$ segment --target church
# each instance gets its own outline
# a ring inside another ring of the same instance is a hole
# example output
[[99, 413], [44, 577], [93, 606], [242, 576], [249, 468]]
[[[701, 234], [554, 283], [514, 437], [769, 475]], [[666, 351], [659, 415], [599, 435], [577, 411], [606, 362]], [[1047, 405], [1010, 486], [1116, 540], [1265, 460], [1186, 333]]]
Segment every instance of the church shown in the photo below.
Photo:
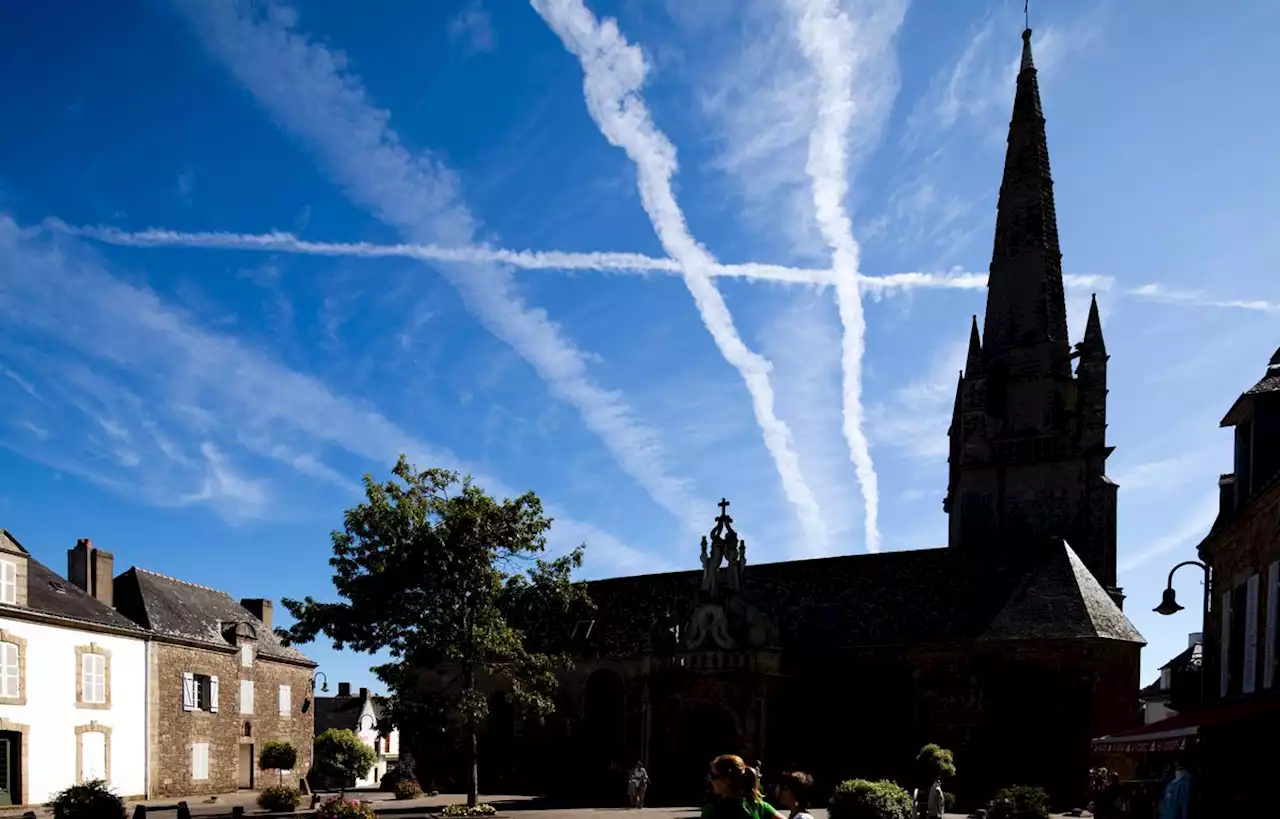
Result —
[[[980, 329], [975, 317], [950, 429], [947, 547], [752, 565], [725, 500], [701, 546], [701, 570], [592, 581], [588, 589], [599, 610], [575, 631], [576, 665], [564, 678], [559, 714], [531, 737], [519, 768], [535, 775], [542, 790], [618, 800], [623, 792], [618, 771], [641, 759], [650, 770], [652, 804], [689, 804], [699, 798], [709, 759], [724, 752], [762, 761], [766, 777], [794, 764], [814, 775], [824, 790], [847, 778], [892, 778], [910, 787], [916, 750], [932, 741], [954, 751], [959, 776], [949, 785], [963, 809], [984, 803], [1002, 786], [1040, 785], [1063, 807], [1083, 806], [1092, 739], [1136, 724], [1142, 638], [1124, 614], [1116, 574], [1116, 484], [1106, 476], [1107, 351], [1095, 301], [1078, 345], [1070, 344], [1045, 126], [1028, 30], [1023, 45], [998, 206], [986, 308]], [[481, 741], [481, 787], [492, 793], [504, 776], [496, 735]]]

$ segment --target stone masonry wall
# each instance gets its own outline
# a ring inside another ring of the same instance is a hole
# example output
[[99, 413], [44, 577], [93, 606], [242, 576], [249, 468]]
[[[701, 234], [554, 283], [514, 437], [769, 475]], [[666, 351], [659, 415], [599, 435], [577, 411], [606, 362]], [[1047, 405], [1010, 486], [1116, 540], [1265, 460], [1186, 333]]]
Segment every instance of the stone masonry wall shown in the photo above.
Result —
[[[154, 797], [173, 797], [234, 792], [239, 786], [240, 744], [253, 744], [255, 769], [262, 745], [269, 740], [286, 740], [298, 748], [298, 769], [284, 776], [285, 784], [296, 784], [309, 768], [313, 735], [314, 713], [310, 707], [304, 714], [300, 706], [311, 696], [312, 669], [256, 657], [250, 667], [241, 666], [239, 653], [233, 650], [201, 649], [155, 642], [152, 655], [150, 705], [151, 786]], [[182, 705], [182, 679], [185, 672], [216, 676], [219, 682], [218, 712], [184, 711]], [[209, 777], [204, 780], [192, 780], [192, 744], [209, 742]], [[240, 679], [254, 680], [254, 714], [240, 714]], [[278, 713], [278, 685], [291, 685], [290, 713], [284, 717]], [[258, 788], [278, 782], [277, 771], [255, 771], [254, 784]]]

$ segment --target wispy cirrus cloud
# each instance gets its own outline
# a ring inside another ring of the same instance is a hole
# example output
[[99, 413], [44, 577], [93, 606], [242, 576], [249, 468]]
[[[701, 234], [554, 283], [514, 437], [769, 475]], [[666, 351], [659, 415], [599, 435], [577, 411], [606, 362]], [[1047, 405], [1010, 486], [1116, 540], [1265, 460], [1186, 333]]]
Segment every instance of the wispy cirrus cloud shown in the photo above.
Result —
[[[390, 124], [390, 114], [373, 103], [359, 79], [348, 71], [344, 55], [312, 40], [298, 29], [298, 13], [281, 5], [189, 0], [177, 0], [177, 5], [208, 49], [276, 120], [316, 154], [333, 181], [353, 200], [414, 243], [462, 247], [473, 246], [481, 227], [464, 202], [456, 175], [431, 153], [410, 151]], [[527, 304], [507, 266], [492, 262], [440, 260], [432, 265], [459, 292], [468, 308], [486, 329], [513, 347], [545, 381], [553, 395], [578, 409], [587, 427], [600, 438], [621, 465], [656, 502], [693, 530], [700, 525], [704, 509], [691, 482], [672, 473], [658, 432], [638, 419], [621, 396], [596, 384], [588, 374], [588, 358], [543, 311]]]
[[948, 452], [947, 435], [959, 372], [963, 369], [968, 341], [966, 337], [962, 341], [951, 342], [937, 350], [926, 372], [904, 385], [891, 391], [886, 401], [874, 403], [869, 413], [869, 425], [873, 440], [879, 445], [900, 449], [911, 458], [930, 463], [944, 462]]
[[[884, 65], [893, 63], [892, 43], [905, 11], [905, 3], [891, 2], [879, 11], [885, 19], [857, 23], [832, 0], [791, 0], [790, 7], [796, 18], [796, 36], [817, 77], [818, 114], [810, 140], [806, 169], [812, 184], [817, 226], [831, 249], [837, 307], [843, 329], [841, 347], [843, 430], [864, 498], [865, 547], [870, 551], [879, 551], [878, 508], [878, 482], [863, 426], [862, 373], [866, 342], [866, 323], [860, 296], [860, 249], [843, 203], [848, 192], [850, 128], [864, 96], [874, 96], [885, 73]], [[876, 78], [869, 84], [867, 74]]]
[[[95, 254], [75, 240], [19, 228], [10, 217], [0, 215], [0, 311], [8, 340], [3, 367], [17, 376], [0, 394], [5, 416], [31, 423], [0, 431], [0, 444], [57, 470], [77, 475], [137, 502], [164, 507], [204, 504], [230, 520], [297, 516], [300, 492], [286, 490], [301, 479], [351, 492], [354, 482], [330, 465], [335, 458], [354, 456], [383, 468], [402, 452], [415, 462], [472, 472], [486, 489], [500, 495], [514, 494], [500, 479], [469, 468], [451, 452], [429, 444], [368, 407], [332, 391], [317, 378], [289, 369], [235, 337], [206, 329], [153, 292], [115, 277]], [[640, 569], [657, 561], [590, 523], [566, 515], [548, 498], [558, 546], [589, 542], [593, 569]], [[266, 467], [274, 463], [288, 470], [282, 476]]]
[[802, 473], [787, 424], [777, 416], [769, 362], [746, 346], [739, 335], [724, 300], [709, 275], [718, 262], [691, 234], [671, 185], [677, 169], [676, 149], [653, 121], [641, 94], [648, 69], [643, 53], [624, 38], [614, 19], [599, 20], [580, 0], [531, 0], [533, 7], [581, 63], [584, 74], [584, 93], [588, 110], [607, 141], [623, 150], [635, 165], [641, 202], [664, 249], [679, 265], [705, 325], [724, 358], [738, 370], [750, 394], [757, 421], [781, 479], [784, 494], [795, 507], [807, 540], [820, 550], [826, 548], [828, 532], [815, 496]]

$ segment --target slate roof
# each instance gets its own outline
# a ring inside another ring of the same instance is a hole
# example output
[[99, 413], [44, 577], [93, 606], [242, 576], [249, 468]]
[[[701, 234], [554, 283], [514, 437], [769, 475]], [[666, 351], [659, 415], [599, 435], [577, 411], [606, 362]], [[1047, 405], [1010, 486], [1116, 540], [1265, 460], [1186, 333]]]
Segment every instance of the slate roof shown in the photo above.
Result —
[[266, 627], [227, 593], [203, 586], [179, 580], [135, 567], [131, 568], [115, 579], [116, 605], [140, 625], [161, 637], [166, 636], [226, 648], [232, 644], [226, 635], [228, 627], [236, 623], [248, 623], [255, 628], [257, 640], [257, 654], [261, 657], [315, 665], [295, 647], [284, 646], [272, 631]]
[[[328, 729], [351, 730], [358, 730], [364, 702], [360, 696], [314, 697], [314, 712], [315, 730], [316, 736]], [[387, 712], [378, 697], [371, 697], [373, 711], [376, 720], [380, 722], [386, 718]]]
[[[775, 621], [783, 649], [815, 640], [826, 645], [859, 646], [898, 645], [969, 640], [1062, 639], [1090, 638], [1145, 642], [1076, 554], [1060, 541], [1054, 546], [1001, 553], [960, 551], [946, 548], [846, 556], [746, 566], [743, 595]], [[609, 657], [656, 653], [670, 642], [669, 629], [686, 618], [701, 576], [698, 570], [590, 581], [588, 590], [598, 607], [591, 642], [596, 651]]]
[[1278, 348], [1269, 361], [1267, 370], [1262, 378], [1252, 387], [1241, 394], [1234, 403], [1221, 422], [1221, 426], [1232, 426], [1240, 422], [1243, 412], [1254, 396], [1266, 394], [1280, 394], [1280, 348]]
[[[27, 551], [8, 531], [0, 529], [0, 538], [4, 538], [6, 547], [27, 555], [28, 574], [27, 603], [25, 609], [93, 626], [104, 626], [138, 632], [143, 636], [137, 625], [129, 619], [62, 577], [34, 558]], [[5, 613], [20, 617], [24, 607], [0, 606]]]
[[1167, 663], [1160, 668], [1160, 670], [1169, 669], [1180, 670], [1197, 667], [1201, 664], [1202, 656], [1202, 643], [1196, 643], [1177, 655]]

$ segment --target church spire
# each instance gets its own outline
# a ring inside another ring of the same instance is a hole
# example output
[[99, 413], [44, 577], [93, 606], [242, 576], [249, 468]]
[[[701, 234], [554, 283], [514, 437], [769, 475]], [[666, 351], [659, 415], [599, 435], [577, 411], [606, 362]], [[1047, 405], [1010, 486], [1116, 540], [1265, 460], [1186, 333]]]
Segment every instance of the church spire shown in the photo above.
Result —
[[1082, 355], [1090, 355], [1098, 357], [1106, 357], [1107, 355], [1097, 303], [1096, 294], [1091, 297], [1091, 303], [1085, 330], [1083, 338], [1078, 348]]
[[1022, 55], [1008, 137], [1008, 146], [999, 198], [983, 338], [988, 363], [1000, 363], [1013, 347], [1040, 346], [1047, 354], [1046, 364], [1053, 371], [1069, 371], [1069, 350], [1059, 242], [1044, 119], [1031, 45], [1031, 29], [1023, 31]]
[[982, 348], [976, 314], [972, 320], [970, 337], [964, 375], [972, 377], [981, 370], [982, 358]]

